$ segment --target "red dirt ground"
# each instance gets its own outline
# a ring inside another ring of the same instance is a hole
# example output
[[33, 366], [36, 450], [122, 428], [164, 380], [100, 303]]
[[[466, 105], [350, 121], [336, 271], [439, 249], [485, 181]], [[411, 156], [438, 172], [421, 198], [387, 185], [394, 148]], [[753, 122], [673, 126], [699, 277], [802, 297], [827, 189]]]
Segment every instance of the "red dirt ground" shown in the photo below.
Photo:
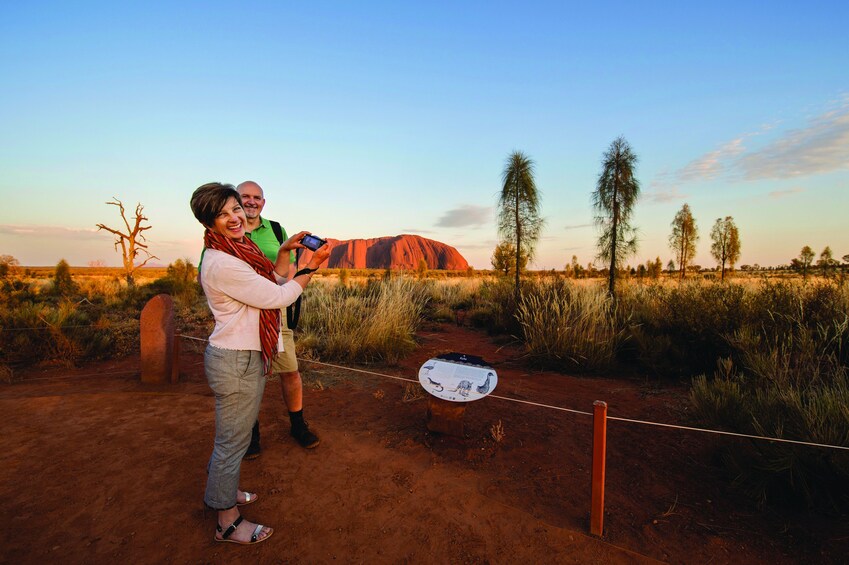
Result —
[[[213, 434], [213, 399], [202, 374], [202, 355], [185, 341], [180, 384], [148, 387], [139, 383], [137, 357], [72, 368], [43, 367], [28, 370], [12, 385], [0, 385], [0, 400], [5, 432], [0, 439], [0, 493], [11, 511], [0, 533], [0, 563], [219, 563], [237, 561], [268, 563], [755, 563], [844, 562], [849, 551], [848, 524], [825, 517], [759, 509], [725, 484], [712, 461], [713, 448], [733, 438], [609, 421], [605, 531], [602, 539], [588, 535], [592, 436], [591, 417], [489, 397], [467, 405], [464, 438], [436, 435], [426, 431], [426, 398], [405, 399], [406, 382], [304, 363], [306, 416], [323, 440], [317, 449], [305, 452], [290, 439], [277, 383], [269, 383], [262, 407], [263, 455], [242, 465], [242, 487], [260, 494], [259, 501], [243, 509], [245, 517], [276, 527], [275, 537], [252, 548], [212, 542], [215, 514], [203, 510], [202, 495]], [[607, 400], [610, 416], [686, 424], [686, 389], [627, 377], [591, 378], [526, 370], [515, 347], [497, 345], [483, 333], [442, 324], [420, 332], [421, 348], [398, 366], [368, 369], [415, 380], [419, 366], [434, 353], [460, 351], [485, 357], [499, 372], [497, 395], [591, 412], [593, 400]], [[491, 431], [500, 421], [505, 437], [497, 443]]]

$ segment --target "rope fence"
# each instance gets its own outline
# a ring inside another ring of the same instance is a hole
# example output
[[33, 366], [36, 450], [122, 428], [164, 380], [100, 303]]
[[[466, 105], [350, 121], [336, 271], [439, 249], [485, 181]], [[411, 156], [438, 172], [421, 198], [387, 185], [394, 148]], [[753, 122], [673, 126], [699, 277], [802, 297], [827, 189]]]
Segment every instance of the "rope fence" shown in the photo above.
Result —
[[[100, 327], [94, 324], [78, 325], [52, 326], [48, 324], [44, 326], [31, 327], [11, 328], [1, 328], [0, 326], [0, 331], [8, 331], [6, 332], [15, 331], [43, 330], [71, 329], [74, 328], [85, 328]], [[100, 329], [109, 329], [102, 327]]]
[[[849, 446], [841, 446], [781, 438], [762, 436], [686, 426], [611, 416], [607, 416], [606, 419], [628, 423], [706, 433], [744, 438], [793, 444], [815, 447], [849, 451]], [[419, 384], [418, 380], [395, 376], [377, 372], [318, 361], [306, 358], [298, 358], [299, 361], [321, 365], [341, 370], [365, 374], [412, 383]], [[491, 394], [487, 397], [523, 404], [582, 415], [593, 416], [593, 412], [582, 411], [574, 409]], [[193, 340], [206, 342], [209, 340], [179, 334], [176, 336]]]
[[[607, 416], [608, 420], [677, 429], [752, 439], [781, 442], [816, 447], [828, 448], [849, 451], [849, 446], [840, 446], [780, 438], [761, 436], [701, 428], [618, 417]], [[582, 415], [593, 416], [592, 412], [583, 411], [519, 399], [491, 394], [487, 397], [513, 402]], [[317, 364], [344, 370], [374, 375], [381, 377], [405, 381], [418, 384], [418, 380], [405, 378], [359, 369], [312, 360], [297, 358], [301, 361]]]
[[91, 378], [96, 377], [99, 379], [108, 377], [125, 376], [134, 376], [138, 375], [137, 369], [132, 371], [124, 371], [106, 372], [83, 374], [54, 377], [44, 377], [28, 378], [22, 383], [28, 383], [36, 381], [51, 381], [72, 379], [81, 378]]

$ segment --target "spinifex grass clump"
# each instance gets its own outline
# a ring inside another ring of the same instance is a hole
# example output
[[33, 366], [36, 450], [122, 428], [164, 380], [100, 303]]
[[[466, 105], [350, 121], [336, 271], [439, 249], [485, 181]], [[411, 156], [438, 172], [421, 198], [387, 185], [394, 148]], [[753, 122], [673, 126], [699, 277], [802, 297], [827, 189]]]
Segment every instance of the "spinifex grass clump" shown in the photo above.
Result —
[[[704, 424], [736, 432], [840, 446], [849, 447], [849, 367], [846, 362], [849, 345], [849, 291], [846, 285], [808, 286], [764, 285], [752, 293], [752, 304], [761, 307], [761, 320], [750, 311], [753, 321], [727, 337], [739, 365], [726, 358], [711, 380], [703, 375], [694, 380], [691, 396], [695, 416]], [[849, 509], [849, 454], [845, 451], [760, 441], [745, 441], [726, 448], [723, 457], [737, 484], [761, 502], [795, 500], [814, 506]]]
[[625, 329], [627, 322], [617, 311], [617, 305], [603, 289], [593, 286], [579, 286], [567, 281], [561, 279], [552, 281], [541, 281], [525, 287], [523, 296], [518, 305], [516, 316], [521, 325], [526, 348], [531, 358], [540, 365], [549, 367], [594, 370], [609, 368], [614, 364], [618, 348], [625, 338]]
[[473, 308], [478, 291], [481, 284], [480, 280], [457, 278], [458, 279], [432, 280], [425, 280], [421, 282], [428, 299], [427, 307], [424, 314], [428, 318], [435, 321], [465, 323], [469, 311]]
[[305, 294], [299, 328], [302, 333], [298, 340], [301, 348], [314, 350], [324, 359], [334, 359], [342, 361], [380, 361], [394, 362], [409, 353], [415, 346], [414, 336], [427, 298], [421, 283], [406, 278], [394, 276], [381, 281], [373, 280], [364, 285], [337, 285], [321, 284], [310, 286]]

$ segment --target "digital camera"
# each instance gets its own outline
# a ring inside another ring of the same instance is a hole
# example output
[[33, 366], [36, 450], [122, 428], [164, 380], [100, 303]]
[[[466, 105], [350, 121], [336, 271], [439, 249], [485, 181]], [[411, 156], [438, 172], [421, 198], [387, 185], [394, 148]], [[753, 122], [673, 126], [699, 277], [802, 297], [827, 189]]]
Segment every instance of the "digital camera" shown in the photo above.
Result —
[[306, 248], [312, 251], [315, 251], [327, 243], [327, 241], [316, 236], [309, 234], [304, 236], [300, 242]]

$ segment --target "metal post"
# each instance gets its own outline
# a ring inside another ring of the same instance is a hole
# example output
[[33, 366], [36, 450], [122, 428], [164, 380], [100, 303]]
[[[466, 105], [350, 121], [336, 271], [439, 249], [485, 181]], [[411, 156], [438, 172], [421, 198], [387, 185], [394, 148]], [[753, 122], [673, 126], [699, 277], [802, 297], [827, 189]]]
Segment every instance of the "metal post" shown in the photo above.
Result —
[[607, 404], [602, 401], [594, 401], [593, 434], [592, 488], [590, 526], [590, 534], [602, 537], [603, 529], [604, 499], [606, 456], [606, 432]]

